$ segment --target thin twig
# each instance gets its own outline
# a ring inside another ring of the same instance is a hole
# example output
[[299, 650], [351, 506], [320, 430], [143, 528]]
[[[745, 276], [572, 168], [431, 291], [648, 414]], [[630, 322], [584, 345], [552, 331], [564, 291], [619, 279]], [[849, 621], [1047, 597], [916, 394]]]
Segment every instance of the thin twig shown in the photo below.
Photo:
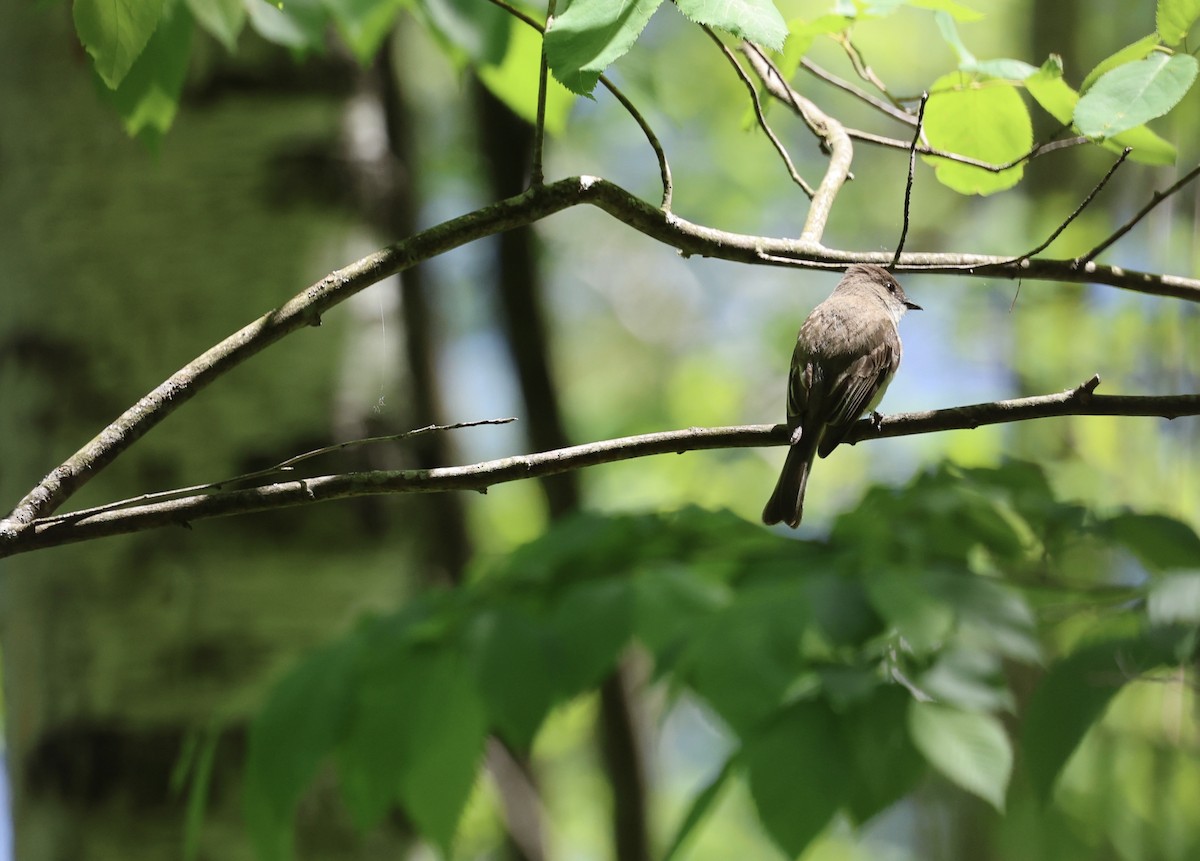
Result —
[[[0, 544], [0, 558], [37, 549], [208, 518], [305, 505], [314, 502], [379, 494], [470, 490], [482, 492], [497, 484], [556, 474], [580, 468], [648, 456], [691, 451], [789, 444], [790, 428], [781, 424], [686, 429], [602, 441], [464, 466], [416, 470], [372, 471], [295, 479], [257, 487], [189, 496], [114, 510], [75, 512], [77, 519], [38, 519], [14, 540]], [[1200, 414], [1200, 394], [1165, 396], [1105, 396], [1093, 394], [1100, 378], [1096, 375], [1077, 387], [1054, 394], [859, 420], [849, 431], [846, 443], [935, 432], [972, 429], [986, 425], [1064, 416], [1152, 416], [1166, 418]]]
[[893, 97], [886, 86], [865, 61], [861, 53], [848, 36], [844, 34], [839, 37], [835, 36], [834, 41], [841, 45], [845, 51], [859, 77], [879, 90], [888, 101], [896, 108], [900, 110], [899, 100]]
[[[233, 485], [243, 485], [255, 480], [281, 474], [293, 470], [297, 464], [320, 456], [364, 445], [396, 442], [429, 433], [489, 425], [500, 425], [518, 421], [515, 417], [467, 421], [446, 425], [431, 425], [395, 434], [357, 439], [329, 445], [293, 456], [272, 466], [219, 481], [163, 491], [148, 493], [92, 508], [88, 512], [97, 513], [144, 503], [177, 498], [181, 496], [226, 489]], [[45, 523], [80, 519], [79, 511], [42, 519]]]
[[1082, 266], [1091, 263], [1096, 257], [1126, 234], [1157, 206], [1200, 175], [1200, 165], [1199, 164], [1163, 192], [1155, 191], [1150, 200], [1137, 214], [1097, 246], [1086, 254], [1075, 259], [1076, 266]]
[[1026, 258], [1035, 256], [1044, 250], [1077, 218], [1109, 181], [1118, 169], [1125, 161], [1132, 151], [1131, 147], [1126, 147], [1118, 158], [1102, 178], [1064, 222], [1043, 242], [1020, 257]]
[[660, 207], [664, 212], [670, 212], [673, 195], [673, 181], [671, 171], [663, 148], [659, 140], [648, 123], [634, 105], [615, 84], [602, 73], [598, 79], [620, 103], [636, 122], [654, 151], [659, 165], [661, 183], [663, 191]]
[[914, 116], [909, 112], [890, 103], [866, 91], [830, 72], [805, 57], [801, 59], [801, 67], [816, 77], [837, 88], [842, 90], [892, 118], [909, 125], [915, 125], [916, 121]]
[[[537, 187], [544, 184], [543, 156], [544, 152], [545, 117], [548, 80], [548, 65], [544, 39], [543, 37], [540, 52], [538, 86], [535, 127], [534, 132], [531, 173], [531, 184]], [[556, 0], [547, 0], [547, 27], [553, 19], [556, 7]]]
[[732, 52], [708, 25], [701, 24], [701, 28], [719, 48], [733, 67], [748, 91], [750, 95], [758, 123], [784, 162], [792, 179], [811, 200], [814, 196], [814, 191], [798, 172], [787, 150], [768, 124], [754, 83], [742, 67]]
[[[661, 209], [666, 212], [670, 211], [673, 194], [673, 183], [671, 171], [663, 148], [659, 140], [645, 119], [633, 104], [615, 84], [606, 75], [600, 74], [599, 81], [617, 100], [636, 122], [654, 151], [658, 162], [663, 193], [661, 204]], [[501, 8], [541, 34], [545, 34], [546, 27], [531, 16], [504, 0], [489, 0], [492, 4]], [[545, 64], [544, 46], [542, 56]]]
[[[918, 154], [932, 156], [995, 173], [999, 173], [1044, 154], [1060, 149], [1091, 143], [1091, 139], [1084, 136], [1077, 136], [1067, 139], [1036, 144], [1025, 154], [1007, 163], [995, 164], [955, 153], [939, 150], [919, 143], [916, 150]], [[910, 142], [847, 127], [846, 132], [851, 138], [875, 145], [908, 151], [911, 146]]]
[[923, 119], [929, 95], [927, 92], [922, 94], [918, 109], [917, 122], [910, 147], [908, 168], [903, 205], [903, 212], [902, 231], [889, 268], [894, 268], [899, 260], [905, 244], [910, 224], [910, 215], [911, 195], [914, 179], [917, 147], [921, 138], [923, 127]]

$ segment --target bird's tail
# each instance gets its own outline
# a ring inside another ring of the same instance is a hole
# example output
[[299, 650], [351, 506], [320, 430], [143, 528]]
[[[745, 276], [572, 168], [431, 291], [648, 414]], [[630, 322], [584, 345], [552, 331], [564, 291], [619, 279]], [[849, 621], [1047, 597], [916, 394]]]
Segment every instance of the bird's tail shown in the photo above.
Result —
[[769, 526], [779, 522], [786, 522], [791, 528], [797, 528], [802, 518], [805, 490], [810, 471], [816, 452], [815, 439], [811, 440], [803, 439], [790, 447], [783, 469], [772, 494], [763, 510], [762, 521]]

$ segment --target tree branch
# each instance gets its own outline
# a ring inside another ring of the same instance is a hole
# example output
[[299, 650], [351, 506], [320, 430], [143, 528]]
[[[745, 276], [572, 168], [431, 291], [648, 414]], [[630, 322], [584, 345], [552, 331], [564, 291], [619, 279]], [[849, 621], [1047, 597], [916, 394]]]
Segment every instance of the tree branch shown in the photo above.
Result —
[[[588, 204], [598, 207], [632, 228], [681, 252], [739, 262], [810, 268], [843, 268], [855, 262], [890, 264], [891, 253], [828, 249], [812, 239], [779, 239], [733, 233], [695, 224], [646, 203], [613, 183], [592, 176], [561, 179], [448, 221], [386, 247], [328, 275], [288, 301], [209, 349], [156, 387], [34, 487], [0, 525], [0, 556], [35, 519], [52, 514], [66, 499], [158, 423], [228, 371], [290, 333], [318, 322], [324, 312], [375, 282], [472, 241], [536, 221], [573, 206]], [[1079, 267], [1074, 260], [1014, 259], [999, 256], [952, 253], [905, 253], [896, 270], [965, 274], [980, 277], [1101, 283], [1139, 292], [1200, 302], [1200, 279], [1131, 271], [1090, 262]]]
[[[482, 492], [497, 484], [552, 475], [591, 466], [642, 457], [699, 450], [787, 445], [790, 433], [786, 425], [749, 425], [729, 427], [693, 428], [620, 438], [461, 466], [444, 468], [361, 472], [292, 479], [247, 489], [216, 491], [116, 509], [111, 505], [73, 512], [65, 517], [36, 519], [22, 534], [0, 541], [0, 557], [112, 535], [132, 533], [166, 525], [186, 525], [195, 520], [310, 504], [315, 502], [377, 494], [471, 490]], [[1064, 416], [1150, 416], [1170, 419], [1187, 415], [1200, 415], [1200, 394], [1161, 396], [1108, 396], [1092, 394], [1100, 379], [1097, 375], [1075, 388], [1054, 394], [902, 414], [860, 420], [846, 436], [846, 443], [953, 430], [967, 430], [986, 425]]]
[[757, 74], [772, 93], [790, 105], [821, 138], [830, 155], [830, 161], [824, 177], [812, 197], [807, 218], [801, 236], [802, 242], [819, 244], [838, 192], [849, 176], [853, 155], [853, 146], [842, 124], [827, 114], [788, 85], [782, 74], [757, 46], [744, 40], [741, 48]]

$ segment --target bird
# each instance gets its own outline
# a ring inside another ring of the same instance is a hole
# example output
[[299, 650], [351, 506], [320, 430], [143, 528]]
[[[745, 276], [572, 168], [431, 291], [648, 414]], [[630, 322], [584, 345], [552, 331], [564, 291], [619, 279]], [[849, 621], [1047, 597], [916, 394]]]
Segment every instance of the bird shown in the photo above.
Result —
[[801, 523], [807, 482], [815, 456], [825, 457], [843, 441], [856, 420], [877, 407], [900, 364], [903, 349], [897, 324], [907, 311], [922, 308], [907, 298], [900, 284], [883, 266], [858, 263], [850, 266], [830, 296], [814, 308], [799, 330], [787, 382], [787, 425], [791, 430], [788, 455], [777, 483], [761, 515], [766, 525], [784, 522], [794, 529]]

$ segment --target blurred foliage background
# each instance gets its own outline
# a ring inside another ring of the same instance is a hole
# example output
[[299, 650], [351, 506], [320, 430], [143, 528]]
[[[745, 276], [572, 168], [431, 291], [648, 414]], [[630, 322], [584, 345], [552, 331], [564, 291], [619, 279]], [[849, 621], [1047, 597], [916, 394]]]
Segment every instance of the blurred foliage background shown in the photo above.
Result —
[[[338, 266], [390, 240], [520, 190], [530, 130], [482, 87], [468, 63], [476, 3], [430, 2], [461, 47], [456, 64], [417, 16], [401, 15], [375, 61], [360, 67], [335, 36], [325, 54], [301, 58], [245, 30], [234, 53], [197, 31], [182, 104], [169, 135], [130, 140], [90, 72], [65, 4], [0, 5], [0, 212], [0, 406], [0, 497], [13, 501], [138, 397], [204, 348]], [[6, 559], [1, 606], [9, 763], [21, 859], [72, 858], [249, 857], [240, 804], [247, 723], [298, 655], [347, 631], [366, 613], [384, 614], [497, 565], [572, 511], [631, 516], [697, 507], [755, 521], [783, 455], [768, 449], [692, 453], [609, 465], [553, 481], [506, 484], [481, 495], [381, 498], [199, 524]], [[355, 450], [320, 464], [322, 470], [471, 461], [656, 429], [779, 421], [794, 330], [837, 277], [685, 258], [583, 207], [522, 233], [475, 244], [365, 292], [221, 381], [149, 435], [74, 500], [81, 505], [238, 474], [327, 443], [441, 422], [519, 415], [517, 425], [460, 430], [428, 445]], [[656, 855], [737, 743], [726, 714], [685, 686], [658, 684], [646, 654], [635, 652], [615, 676], [552, 706], [527, 755], [491, 742], [452, 849], [454, 858], [525, 857], [573, 858], [634, 857], [620, 839], [642, 827]], [[807, 858], [1191, 858], [1200, 844], [1194, 673], [1183, 667], [1126, 685], [1068, 763], [1051, 805], [1038, 804], [1018, 759], [1006, 815], [931, 774], [858, 830], [841, 814], [805, 850]], [[1100, 373], [1103, 393], [1165, 394], [1200, 390], [1200, 316], [1192, 305], [1099, 287], [909, 275], [904, 289], [927, 310], [904, 321], [905, 364], [882, 406], [888, 413], [1059, 391]], [[1056, 506], [1074, 500], [1096, 524], [1130, 509], [1200, 526], [1196, 419], [1086, 418], [1048, 420], [845, 447], [817, 467], [797, 550], [856, 543], [839, 533], [869, 489], [1024, 461], [1038, 464]], [[746, 92], [708, 38], [667, 8], [611, 72], [661, 136], [676, 176], [675, 211], [692, 221], [756, 235], [797, 235], [806, 208], [762, 134], [749, 126]], [[991, 198], [959, 197], [918, 164], [909, 249], [1020, 253], [1058, 226], [1113, 160], [1098, 148], [1072, 148], [1032, 162], [1022, 185]], [[1051, 582], [1022, 594], [1045, 663], [1096, 637], [1130, 633], [1140, 623], [1156, 570], [1200, 568], [1200, 558], [1145, 561], [1142, 538], [1102, 548], [1068, 542]], [[1105, 56], [1155, 28], [1153, 2], [980, 2], [985, 20], [959, 28], [975, 55], [1040, 61], [1058, 52], [1075, 81]], [[610, 97], [572, 102], [567, 126], [547, 143], [547, 176], [597, 174], [657, 201], [657, 165], [634, 123]], [[906, 155], [858, 145], [853, 180], [838, 199], [826, 238], [831, 247], [890, 251], [899, 233]], [[329, 773], [300, 802], [296, 842], [300, 857], [366, 858], [413, 849], [413, 823], [395, 814], [361, 837]], [[926, 13], [906, 7], [855, 34], [857, 47], [896, 93], [915, 94], [955, 63]], [[1158, 209], [1104, 259], [1150, 272], [1197, 272], [1196, 195], [1189, 189]], [[775, 857], [780, 850], [755, 815], [748, 781], [734, 774], [682, 858]], [[1046, 254], [1065, 257], [1087, 251], [1179, 173], [1130, 164]], [[987, 703], [1014, 737], [1040, 671], [1029, 661], [993, 668], [1011, 703]], [[1177, 145], [1184, 169], [1200, 159], [1196, 94], [1154, 128]], [[770, 115], [805, 177], [819, 177], [825, 160], [801, 125], [777, 109]], [[898, 135], [859, 103], [801, 77], [802, 88], [848, 124]], [[959, 525], [910, 522], [904, 509], [889, 509], [879, 540], [950, 541]], [[524, 843], [513, 822], [529, 780], [539, 788], [541, 824]], [[845, 55], [819, 42], [811, 56], [849, 78]], [[1196, 622], [1200, 599], [1183, 590], [1176, 621]], [[786, 15], [820, 15], [824, 2], [780, 2]], [[615, 526], [595, 551], [645, 539]]]

